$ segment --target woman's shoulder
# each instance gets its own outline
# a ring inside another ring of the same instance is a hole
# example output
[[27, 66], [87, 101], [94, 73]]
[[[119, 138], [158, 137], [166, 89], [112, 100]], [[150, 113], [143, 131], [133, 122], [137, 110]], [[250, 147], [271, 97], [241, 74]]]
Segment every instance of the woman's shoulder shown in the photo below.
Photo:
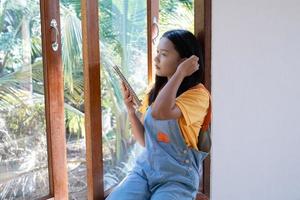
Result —
[[205, 93], [209, 94], [209, 92], [205, 86], [203, 85], [205, 84], [200, 83], [190, 88], [191, 89], [197, 90], [203, 92], [207, 92]]
[[188, 126], [195, 123], [200, 124], [198, 123], [202, 124], [204, 118], [208, 110], [210, 103], [210, 96], [209, 92], [205, 87], [203, 84], [198, 84], [181, 94], [176, 100], [176, 104], [179, 109], [180, 109], [182, 114], [181, 121]]
[[199, 84], [195, 86], [186, 91], [176, 98], [176, 103], [178, 106], [185, 107], [189, 110], [191, 109], [191, 112], [194, 108], [198, 108], [200, 107], [204, 109], [202, 110], [206, 110], [208, 108], [210, 100], [210, 94], [203, 84]]
[[194, 98], [196, 99], [209, 100], [210, 97], [210, 93], [202, 83], [200, 83], [192, 87], [183, 93], [178, 97], [179, 99], [182, 98], [186, 97], [187, 98], [192, 99], [190, 98], [194, 99]]

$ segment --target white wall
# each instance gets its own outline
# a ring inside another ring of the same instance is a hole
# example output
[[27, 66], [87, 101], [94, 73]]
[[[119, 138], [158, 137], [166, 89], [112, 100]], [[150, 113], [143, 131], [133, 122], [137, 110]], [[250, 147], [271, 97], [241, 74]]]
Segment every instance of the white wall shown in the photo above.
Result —
[[300, 200], [300, 0], [212, 0], [212, 84], [213, 106], [213, 119], [212, 136], [213, 142], [211, 170], [211, 200]]

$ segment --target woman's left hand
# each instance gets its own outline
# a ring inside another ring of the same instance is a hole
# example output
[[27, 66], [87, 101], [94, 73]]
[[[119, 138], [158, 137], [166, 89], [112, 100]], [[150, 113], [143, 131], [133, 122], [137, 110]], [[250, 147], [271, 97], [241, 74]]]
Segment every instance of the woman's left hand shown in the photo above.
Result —
[[177, 70], [181, 75], [185, 77], [188, 76], [192, 75], [193, 73], [199, 69], [199, 65], [198, 62], [199, 58], [197, 56], [193, 55], [192, 56], [186, 59], [180, 64], [179, 65], [177, 69]]

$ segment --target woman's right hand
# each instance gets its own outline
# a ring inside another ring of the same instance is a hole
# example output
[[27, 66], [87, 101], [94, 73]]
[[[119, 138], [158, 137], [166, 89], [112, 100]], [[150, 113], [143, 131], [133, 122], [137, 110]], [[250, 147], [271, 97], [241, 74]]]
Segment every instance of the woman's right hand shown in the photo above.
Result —
[[135, 113], [135, 107], [136, 105], [133, 99], [133, 96], [132, 95], [122, 80], [121, 85], [121, 86], [124, 102], [127, 108], [128, 113], [130, 114]]
[[199, 58], [197, 56], [193, 55], [188, 58], [184, 59], [184, 61], [180, 63], [177, 69], [178, 73], [184, 76], [185, 77], [192, 75], [193, 73], [199, 69], [199, 65], [198, 62]]

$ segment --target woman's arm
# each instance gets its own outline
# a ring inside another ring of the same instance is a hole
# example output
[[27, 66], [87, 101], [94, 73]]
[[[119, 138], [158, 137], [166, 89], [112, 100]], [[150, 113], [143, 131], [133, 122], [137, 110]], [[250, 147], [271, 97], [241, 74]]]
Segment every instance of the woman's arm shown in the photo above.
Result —
[[191, 56], [191, 57], [182, 62], [178, 67], [176, 71], [159, 93], [152, 107], [152, 117], [156, 119], [162, 120], [167, 119], [175, 119], [180, 118], [181, 114], [181, 112], [179, 108], [175, 105], [176, 95], [179, 87], [185, 77], [190, 75], [195, 72], [199, 68], [198, 61], [198, 57], [194, 56]]
[[137, 116], [135, 112], [135, 107], [134, 109], [135, 104], [133, 100], [133, 98], [131, 94], [122, 81], [122, 91], [124, 99], [124, 102], [127, 108], [128, 113], [131, 126], [132, 130], [132, 133], [134, 137], [140, 145], [145, 146], [144, 131], [144, 127], [140, 120]]
[[159, 120], [170, 119], [176, 119], [180, 117], [181, 116], [181, 112], [179, 108], [175, 105], [176, 94], [179, 87], [184, 78], [179, 72], [180, 71], [176, 71], [174, 75], [170, 78], [167, 83], [161, 90], [156, 98], [156, 99], [152, 106], [152, 117]]
[[136, 113], [132, 112], [134, 113], [129, 113], [129, 119], [131, 124], [132, 132], [132, 133], [134, 137], [139, 143], [141, 146], [145, 147], [144, 131], [144, 127], [142, 123], [141, 124], [141, 120], [137, 117]]

